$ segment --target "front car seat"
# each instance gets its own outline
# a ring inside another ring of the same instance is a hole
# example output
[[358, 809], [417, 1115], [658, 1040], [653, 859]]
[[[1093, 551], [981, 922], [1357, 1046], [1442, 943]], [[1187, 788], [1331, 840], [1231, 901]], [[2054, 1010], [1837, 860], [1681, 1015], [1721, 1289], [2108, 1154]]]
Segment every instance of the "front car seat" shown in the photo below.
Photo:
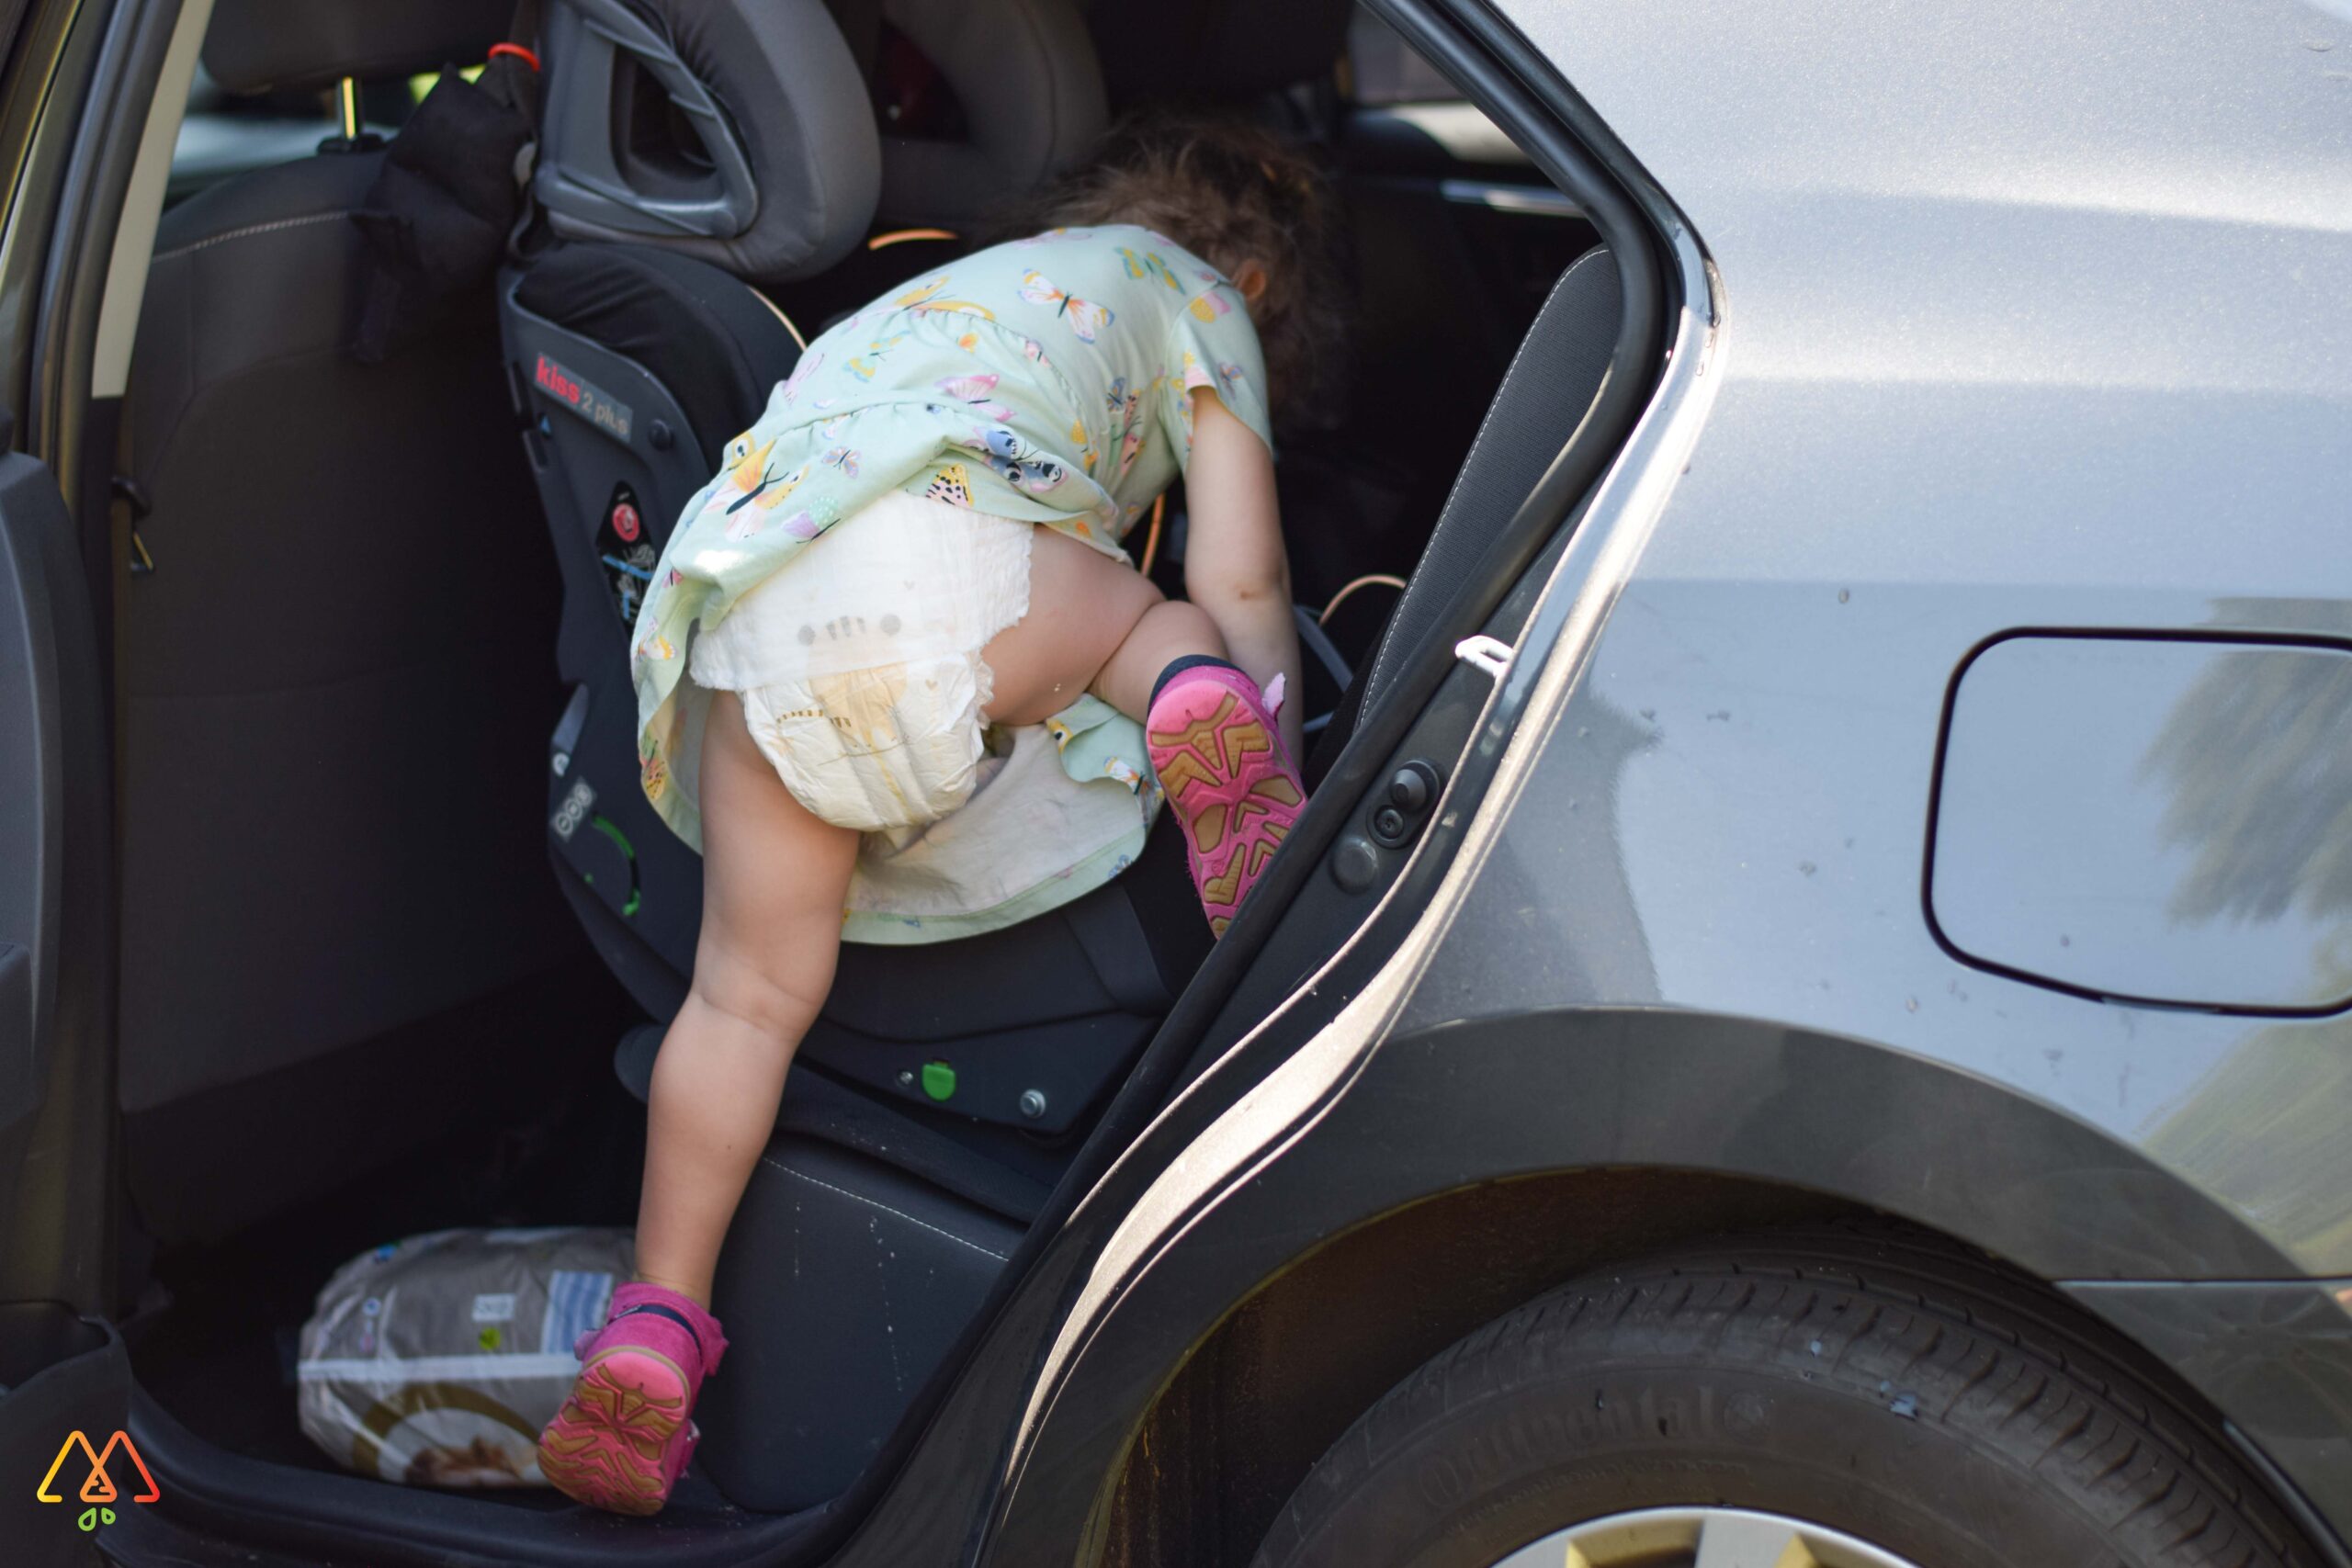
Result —
[[[514, 449], [489, 298], [381, 365], [358, 365], [346, 352], [363, 279], [360, 209], [384, 160], [381, 151], [331, 143], [314, 155], [229, 178], [164, 213], [158, 230], [128, 389], [124, 468], [154, 568], [125, 584], [119, 675], [123, 731], [120, 1094], [131, 1189], [148, 1224], [164, 1238], [220, 1233], [423, 1140], [483, 1098], [450, 1096], [481, 1043], [424, 1022], [495, 997], [577, 952], [577, 940], [537, 866], [537, 732], [561, 698], [546, 651], [557, 612], [528, 471]], [[485, 58], [507, 15], [477, 0], [219, 0], [204, 48], [207, 69], [229, 92], [322, 88], [345, 76], [381, 80]]]

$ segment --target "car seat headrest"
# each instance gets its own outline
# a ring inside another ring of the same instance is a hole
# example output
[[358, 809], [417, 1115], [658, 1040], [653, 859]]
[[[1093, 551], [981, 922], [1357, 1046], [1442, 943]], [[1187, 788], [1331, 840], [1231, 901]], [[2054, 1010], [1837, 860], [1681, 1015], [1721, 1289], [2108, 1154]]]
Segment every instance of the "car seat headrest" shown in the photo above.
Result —
[[269, 89], [303, 90], [326, 86], [345, 76], [366, 79], [395, 78], [435, 69], [446, 63], [479, 64], [492, 45], [504, 39], [514, 7], [503, 0], [217, 0], [201, 51], [206, 70], [222, 88], [234, 94]]
[[819, 272], [852, 249], [871, 227], [880, 179], [879, 136], [853, 57], [821, 0], [551, 0], [543, 21], [544, 108], [535, 194], [557, 233], [571, 239], [624, 240], [692, 256], [747, 279], [777, 281]]
[[832, 11], [870, 76], [885, 25], [899, 35], [938, 73], [962, 111], [959, 135], [943, 138], [884, 134], [880, 218], [890, 222], [966, 224], [1038, 185], [1094, 145], [1108, 122], [1102, 71], [1074, 0], [832, 0]]
[[1252, 0], [1178, 0], [1167, 5], [1140, 5], [1129, 0], [1090, 0], [1086, 14], [1113, 103], [1123, 111], [1143, 99], [1246, 100], [1329, 75], [1342, 53], [1355, 0], [1287, 0], [1277, 6]]

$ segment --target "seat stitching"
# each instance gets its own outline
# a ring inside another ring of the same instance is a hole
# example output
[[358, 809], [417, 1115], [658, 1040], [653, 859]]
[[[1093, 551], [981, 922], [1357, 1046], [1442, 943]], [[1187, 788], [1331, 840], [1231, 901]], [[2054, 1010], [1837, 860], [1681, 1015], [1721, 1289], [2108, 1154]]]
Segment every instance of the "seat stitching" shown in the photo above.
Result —
[[1009, 1255], [996, 1252], [865, 1195], [848, 1190], [785, 1165], [773, 1158], [763, 1156], [760, 1163], [842, 1196], [880, 1210], [948, 1240], [1001, 1262], [1009, 1262]]
[[184, 255], [230, 241], [313, 223], [344, 220], [349, 215], [345, 212], [337, 211], [278, 220], [232, 230], [164, 252], [157, 253], [151, 258], [151, 264]]
[[[1532, 345], [1560, 299], [1566, 295], [1568, 282], [1589, 264], [1609, 257], [1606, 247], [1597, 247], [1573, 262], [1555, 285], [1520, 344], [1490, 403], [1487, 416], [1483, 420], [1440, 513], [1438, 523], [1430, 539], [1433, 546], [1487, 436], [1498, 422], [1494, 415], [1502, 406]], [[1396, 616], [1393, 611], [1366, 677], [1368, 693], [1381, 684], [1389, 662], [1392, 638], [1386, 633], [1395, 629]]]
[[[1598, 248], [1573, 263], [1557, 283], [1515, 353], [1489, 408], [1499, 408], [1512, 385], [1513, 379], [1523, 367], [1527, 353], [1560, 299], [1566, 294], [1567, 283], [1589, 263], [1604, 258], [1609, 253]], [[1491, 418], [1484, 419], [1441, 511], [1441, 525], [1445, 512], [1451, 508], [1486, 437], [1498, 421]]]

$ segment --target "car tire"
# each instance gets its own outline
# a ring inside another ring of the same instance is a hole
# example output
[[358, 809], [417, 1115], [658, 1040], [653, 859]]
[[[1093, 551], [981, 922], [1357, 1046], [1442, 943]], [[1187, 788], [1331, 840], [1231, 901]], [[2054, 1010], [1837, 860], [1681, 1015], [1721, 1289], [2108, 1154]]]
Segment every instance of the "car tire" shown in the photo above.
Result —
[[[1254, 1558], [1258, 1568], [1486, 1568], [1542, 1540], [1545, 1562], [1589, 1561], [1545, 1540], [1576, 1525], [1599, 1539], [1625, 1516], [1652, 1510], [1748, 1511], [1840, 1533], [1882, 1553], [1755, 1554], [1762, 1562], [1891, 1562], [1942, 1568], [2312, 1568], [2318, 1557], [2205, 1424], [2111, 1351], [2065, 1303], [2008, 1275], [1917, 1242], [1832, 1229], [1721, 1245], [1589, 1276], [1490, 1323], [1422, 1366], [1360, 1417], [1300, 1484]], [[1680, 1545], [1589, 1560], [1671, 1568], [1698, 1561], [1695, 1534]]]

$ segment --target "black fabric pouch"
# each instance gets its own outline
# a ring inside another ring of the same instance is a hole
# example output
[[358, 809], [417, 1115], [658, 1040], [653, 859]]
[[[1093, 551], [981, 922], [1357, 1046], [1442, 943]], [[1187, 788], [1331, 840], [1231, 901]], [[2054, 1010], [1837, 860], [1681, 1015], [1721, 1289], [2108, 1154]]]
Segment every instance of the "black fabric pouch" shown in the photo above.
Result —
[[525, 60], [503, 53], [492, 59], [474, 84], [447, 70], [392, 141], [364, 209], [351, 216], [366, 239], [368, 276], [350, 352], [362, 363], [379, 363], [445, 319], [458, 299], [489, 286], [520, 212], [525, 167], [520, 159], [536, 136], [537, 74]]

